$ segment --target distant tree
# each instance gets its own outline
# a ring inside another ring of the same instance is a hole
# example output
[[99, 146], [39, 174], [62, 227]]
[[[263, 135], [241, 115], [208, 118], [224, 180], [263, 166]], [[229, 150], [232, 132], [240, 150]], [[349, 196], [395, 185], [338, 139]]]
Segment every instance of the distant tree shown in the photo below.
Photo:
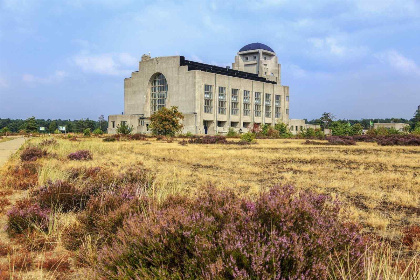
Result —
[[36, 132], [38, 130], [38, 126], [35, 117], [31, 117], [27, 119], [24, 124], [24, 128], [26, 132]]
[[54, 133], [55, 129], [56, 131], [58, 127], [57, 122], [58, 121], [53, 120], [55, 121], [51, 121], [49, 127], [49, 132]]
[[292, 134], [289, 130], [288, 126], [284, 123], [282, 122], [278, 122], [280, 123], [276, 123], [274, 128], [279, 131], [279, 136], [283, 138], [289, 138], [293, 135]]
[[0, 131], [1, 133], [6, 135], [7, 137], [7, 135], [10, 131], [10, 129], [6, 126], [7, 127], [3, 127]]
[[98, 119], [98, 126], [101, 131], [106, 131], [108, 126], [108, 124], [106, 120], [105, 119], [104, 115], [100, 115]]
[[420, 126], [420, 109], [417, 109], [413, 117], [410, 121], [410, 125], [412, 130], [413, 130], [417, 129], [415, 128]]
[[163, 107], [153, 114], [150, 118], [151, 122], [150, 127], [154, 135], [160, 135], [173, 136], [181, 130], [183, 126], [181, 122], [184, 118], [181, 112], [179, 112], [177, 107], [173, 106], [170, 108]]
[[332, 123], [335, 118], [335, 116], [331, 113], [324, 112], [321, 118], [319, 119], [321, 123], [320, 123], [322, 128], [324, 129], [328, 129]]

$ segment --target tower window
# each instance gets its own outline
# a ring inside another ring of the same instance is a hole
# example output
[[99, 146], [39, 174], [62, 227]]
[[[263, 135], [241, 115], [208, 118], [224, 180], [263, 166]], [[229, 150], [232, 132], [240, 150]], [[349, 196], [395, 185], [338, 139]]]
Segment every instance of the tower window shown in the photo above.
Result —
[[254, 111], [255, 117], [261, 117], [261, 92], [255, 92], [254, 95], [254, 104], [255, 102], [254, 108], [255, 106]]
[[275, 118], [280, 118], [281, 106], [280, 108], [281, 102], [281, 96], [279, 95], [275, 95]]
[[248, 61], [248, 57], [245, 57], [245, 60]]
[[212, 85], [205, 85], [204, 88], [204, 112], [207, 113], [212, 113], [213, 99]]
[[226, 87], [219, 87], [218, 104], [218, 113], [221, 114], [225, 115], [226, 113]]
[[267, 58], [268, 57], [264, 56], [264, 60], [267, 60]]
[[156, 75], [151, 84], [151, 114], [155, 113], [155, 112], [164, 107], [165, 107], [166, 103], [167, 93], [168, 87], [166, 79], [164, 75], [160, 73]]
[[256, 60], [257, 58], [257, 56], [253, 56], [253, 59]]
[[231, 98], [231, 114], [234, 115], [238, 115], [239, 109], [239, 97], [238, 99], [239, 90], [237, 89], [232, 89]]
[[271, 118], [271, 94], [266, 93], [265, 96], [265, 117]]
[[246, 116], [250, 116], [250, 91], [246, 90], [244, 90], [243, 103], [243, 115]]

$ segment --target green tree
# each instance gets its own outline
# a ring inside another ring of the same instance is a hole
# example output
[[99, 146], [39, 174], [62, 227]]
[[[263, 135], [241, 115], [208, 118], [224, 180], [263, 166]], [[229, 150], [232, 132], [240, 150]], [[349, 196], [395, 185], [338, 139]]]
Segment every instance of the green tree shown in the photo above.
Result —
[[125, 135], [131, 134], [131, 133], [133, 130], [133, 126], [129, 126], [125, 123], [127, 122], [122, 122], [121, 125], [117, 125], [117, 133]]
[[363, 132], [363, 126], [359, 123], [354, 124], [351, 128], [351, 134], [354, 135], [361, 135]]
[[7, 133], [11, 131], [10, 130], [7, 126], [5, 127], [3, 127], [0, 132], [6, 135], [7, 137]]
[[53, 132], [58, 128], [57, 121], [54, 120], [53, 122], [52, 120], [49, 126], [49, 132], [53, 133]]
[[153, 114], [150, 118], [151, 122], [150, 127], [153, 134], [158, 135], [173, 136], [181, 130], [183, 126], [181, 122], [184, 118], [181, 112], [179, 112], [177, 107], [173, 106], [170, 108], [163, 107]]
[[38, 126], [35, 117], [31, 117], [27, 119], [26, 119], [24, 124], [24, 128], [26, 132], [36, 132], [38, 130]]
[[324, 112], [322, 116], [319, 120], [320, 120], [320, 124], [323, 129], [329, 129], [331, 124], [332, 124], [334, 119], [335, 119], [335, 116], [331, 113]]
[[277, 123], [276, 123], [274, 128], [279, 132], [279, 136], [282, 138], [288, 138], [292, 137], [292, 133], [290, 132], [288, 127], [285, 123], [281, 122]]

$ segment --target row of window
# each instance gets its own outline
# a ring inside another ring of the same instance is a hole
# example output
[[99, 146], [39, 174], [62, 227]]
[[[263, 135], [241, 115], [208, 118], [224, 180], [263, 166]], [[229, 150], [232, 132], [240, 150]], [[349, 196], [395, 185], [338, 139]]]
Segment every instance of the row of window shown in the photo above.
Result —
[[[213, 85], [204, 85], [204, 112], [209, 114], [213, 113]], [[222, 115], [226, 114], [227, 103], [226, 92], [226, 87], [218, 87], [218, 113]], [[232, 89], [231, 94], [231, 115], [239, 115], [239, 89]], [[244, 89], [243, 94], [243, 116], [251, 116], [251, 100], [250, 91]], [[254, 92], [254, 113], [255, 117], [261, 117], [262, 113], [262, 99], [261, 92]], [[272, 110], [271, 97], [271, 93], [266, 93], [264, 106], [265, 106], [265, 117], [271, 118]], [[280, 118], [281, 110], [281, 95], [275, 95], [274, 105], [275, 109], [275, 118]], [[289, 96], [286, 96], [286, 100], [289, 101]], [[288, 114], [288, 109], [286, 109], [286, 114]]]

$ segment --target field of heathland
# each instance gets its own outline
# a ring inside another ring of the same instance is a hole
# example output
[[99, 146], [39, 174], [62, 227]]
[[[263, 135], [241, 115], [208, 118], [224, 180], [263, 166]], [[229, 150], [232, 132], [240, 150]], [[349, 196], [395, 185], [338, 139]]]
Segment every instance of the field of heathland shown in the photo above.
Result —
[[107, 142], [100, 137], [55, 137], [33, 137], [0, 169], [0, 279], [300, 279], [419, 279], [420, 273], [420, 146], [381, 146], [374, 142], [358, 142], [354, 145], [325, 145], [324, 140], [310, 143], [297, 139], [258, 139], [252, 144], [237, 144], [238, 139], [228, 139], [230, 143], [204, 144], [184, 139], [162, 139], [154, 137], [122, 138]]

